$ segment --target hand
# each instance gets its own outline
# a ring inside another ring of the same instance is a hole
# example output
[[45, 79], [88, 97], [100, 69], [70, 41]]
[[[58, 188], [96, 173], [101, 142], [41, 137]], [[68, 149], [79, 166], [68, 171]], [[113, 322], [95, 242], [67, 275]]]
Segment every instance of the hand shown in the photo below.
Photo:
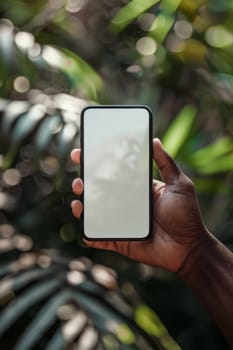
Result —
[[[197, 248], [205, 241], [209, 234], [202, 221], [197, 198], [192, 181], [188, 178], [176, 164], [174, 160], [166, 153], [159, 139], [153, 139], [153, 151], [155, 163], [157, 164], [163, 182], [153, 179], [153, 231], [150, 237], [144, 241], [84, 241], [90, 247], [115, 251], [137, 261], [153, 266], [158, 266], [174, 272], [181, 270], [186, 261]], [[79, 219], [83, 209], [82, 201], [76, 200], [71, 203], [73, 215]], [[76, 195], [80, 195], [83, 190], [83, 183], [80, 178], [76, 178], [72, 185], [73, 191]], [[80, 163], [80, 149], [74, 149], [71, 153], [71, 159], [78, 164]]]

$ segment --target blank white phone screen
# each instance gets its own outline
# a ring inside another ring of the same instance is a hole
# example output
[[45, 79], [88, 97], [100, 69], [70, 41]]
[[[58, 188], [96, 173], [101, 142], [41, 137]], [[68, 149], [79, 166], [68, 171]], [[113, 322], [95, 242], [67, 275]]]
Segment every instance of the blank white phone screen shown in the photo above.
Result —
[[83, 112], [82, 121], [82, 132], [84, 192], [83, 230], [86, 237], [92, 239], [141, 239], [147, 237], [150, 227], [150, 170], [150, 133], [149, 128], [151, 115], [148, 109], [141, 107], [113, 107], [90, 107]]

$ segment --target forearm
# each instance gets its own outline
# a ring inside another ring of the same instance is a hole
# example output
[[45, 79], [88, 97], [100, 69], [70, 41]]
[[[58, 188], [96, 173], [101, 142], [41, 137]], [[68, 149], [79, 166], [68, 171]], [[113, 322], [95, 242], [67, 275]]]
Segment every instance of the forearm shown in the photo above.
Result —
[[181, 277], [192, 289], [214, 320], [221, 332], [228, 342], [232, 349], [233, 347], [233, 253], [211, 235], [207, 235], [206, 241], [194, 251], [192, 253], [186, 262], [179, 273]]

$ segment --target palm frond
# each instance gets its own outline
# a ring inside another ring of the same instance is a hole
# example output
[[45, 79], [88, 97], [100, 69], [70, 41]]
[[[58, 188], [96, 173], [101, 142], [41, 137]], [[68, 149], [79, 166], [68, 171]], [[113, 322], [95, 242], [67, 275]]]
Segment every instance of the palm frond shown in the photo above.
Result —
[[[159, 350], [179, 349], [172, 339], [169, 346], [163, 345], [163, 339], [171, 339], [160, 320], [156, 317], [156, 329], [162, 330], [156, 334], [150, 333], [154, 326], [150, 322], [150, 327], [147, 331], [138, 317], [137, 305], [128, 300], [119, 289], [116, 274], [113, 270], [104, 266], [92, 264], [88, 258], [70, 259], [62, 257], [58, 252], [35, 250], [29, 243], [26, 249], [15, 233], [10, 237], [1, 237], [0, 246], [5, 248], [0, 255], [3, 261], [7, 252], [14, 251], [12, 258], [2, 267], [0, 281], [0, 343], [10, 349], [20, 350], [43, 349], [60, 349], [75, 348], [84, 350], [113, 349], [135, 349]], [[14, 338], [8, 336], [13, 332], [15, 334]], [[26, 235], [23, 240], [26, 242]]]

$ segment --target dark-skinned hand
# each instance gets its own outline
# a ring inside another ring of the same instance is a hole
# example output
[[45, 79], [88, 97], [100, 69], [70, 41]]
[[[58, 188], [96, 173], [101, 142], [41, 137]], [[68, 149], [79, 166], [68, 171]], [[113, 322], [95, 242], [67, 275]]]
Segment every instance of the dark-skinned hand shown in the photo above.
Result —
[[[85, 240], [85, 243], [90, 247], [115, 251], [137, 261], [153, 266], [161, 267], [174, 272], [179, 272], [192, 253], [205, 239], [209, 234], [203, 223], [200, 212], [197, 198], [192, 181], [188, 178], [176, 164], [172, 157], [166, 153], [159, 139], [153, 139], [153, 158], [159, 170], [162, 181], [154, 179], [152, 184], [153, 188], [153, 231], [150, 237], [144, 241], [93, 241]], [[71, 204], [73, 215], [79, 219], [84, 206], [80, 200], [74, 200]], [[83, 190], [83, 183], [80, 178], [76, 178], [72, 184], [73, 192], [78, 196], [82, 194]], [[71, 153], [71, 159], [79, 165], [81, 149], [74, 149]]]

